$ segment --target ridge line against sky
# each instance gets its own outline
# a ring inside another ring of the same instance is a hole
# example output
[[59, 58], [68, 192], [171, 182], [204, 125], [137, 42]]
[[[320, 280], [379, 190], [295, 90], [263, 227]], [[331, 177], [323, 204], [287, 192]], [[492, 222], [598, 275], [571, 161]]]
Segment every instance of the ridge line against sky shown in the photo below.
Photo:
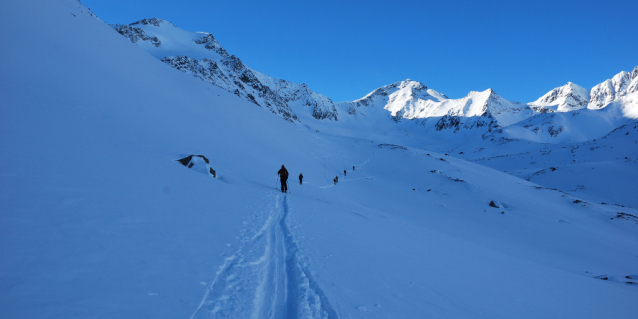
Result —
[[551, 90], [571, 82], [589, 89], [622, 71], [631, 71], [638, 63], [638, 42], [635, 35], [638, 23], [633, 14], [638, 11], [638, 1], [458, 1], [337, 1], [305, 2], [286, 0], [274, 2], [197, 0], [185, 2], [173, 0], [158, 2], [150, 0], [84, 0], [80, 1], [107, 24], [126, 24], [153, 17], [164, 19], [185, 30], [211, 32], [228, 52], [237, 56], [249, 67], [267, 75], [297, 83], [305, 83], [314, 91], [327, 96], [336, 102], [357, 100], [377, 88], [410, 78], [452, 98], [461, 98], [471, 91], [483, 91], [490, 88], [509, 101], [532, 102]]

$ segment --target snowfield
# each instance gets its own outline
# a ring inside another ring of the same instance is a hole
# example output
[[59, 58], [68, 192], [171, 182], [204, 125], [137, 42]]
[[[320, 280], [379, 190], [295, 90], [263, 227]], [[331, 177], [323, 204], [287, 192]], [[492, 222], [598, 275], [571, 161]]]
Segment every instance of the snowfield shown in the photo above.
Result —
[[[393, 121], [389, 115], [367, 117], [363, 111], [334, 121], [299, 112], [299, 121], [290, 121], [239, 96], [169, 66], [120, 35], [75, 0], [1, 2], [0, 119], [0, 318], [634, 318], [638, 312], [638, 207], [635, 196], [638, 177], [638, 124], [633, 116], [636, 94], [627, 91], [607, 109], [574, 111], [594, 133], [547, 144], [542, 131], [539, 139], [514, 139], [505, 131], [483, 138], [473, 130], [439, 131], [418, 121]], [[279, 192], [276, 172], [283, 163], [289, 169], [289, 194]], [[539, 127], [556, 126], [570, 111], [552, 117], [529, 117]], [[191, 169], [176, 161], [190, 155], [204, 155], [208, 160], [194, 156]], [[447, 98], [439, 92], [425, 90], [435, 101]], [[611, 123], [607, 132], [597, 124], [604, 120]], [[298, 184], [298, 173], [304, 174], [304, 184]]]

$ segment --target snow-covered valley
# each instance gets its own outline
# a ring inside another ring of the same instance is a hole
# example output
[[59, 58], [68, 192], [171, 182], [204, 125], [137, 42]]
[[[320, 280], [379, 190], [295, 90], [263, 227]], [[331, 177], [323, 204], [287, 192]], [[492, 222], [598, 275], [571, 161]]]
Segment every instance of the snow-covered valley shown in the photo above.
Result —
[[[529, 104], [505, 101], [488, 90], [454, 100], [410, 80], [376, 90], [359, 101], [337, 103], [302, 86], [251, 72], [268, 90], [285, 94], [260, 97], [252, 88], [236, 93], [174, 68], [114, 31], [75, 0], [50, 1], [3, 1], [0, 38], [3, 44], [0, 79], [2, 102], [0, 121], [0, 318], [590, 318], [633, 318], [638, 311], [638, 201], [638, 136], [633, 72], [615, 77], [595, 91], [614, 97], [603, 108], [582, 107], [571, 86], [536, 102], [549, 110], [517, 121], [521, 114], [535, 111]], [[289, 194], [278, 192], [277, 171], [284, 163], [291, 173]], [[176, 160], [199, 153], [207, 158], [193, 157], [191, 170]], [[436, 129], [446, 114], [450, 128]], [[301, 186], [296, 179], [299, 173], [305, 175]], [[511, 104], [521, 109], [509, 115]], [[486, 116], [484, 105], [495, 106]], [[433, 117], [411, 116], [423, 112]]]

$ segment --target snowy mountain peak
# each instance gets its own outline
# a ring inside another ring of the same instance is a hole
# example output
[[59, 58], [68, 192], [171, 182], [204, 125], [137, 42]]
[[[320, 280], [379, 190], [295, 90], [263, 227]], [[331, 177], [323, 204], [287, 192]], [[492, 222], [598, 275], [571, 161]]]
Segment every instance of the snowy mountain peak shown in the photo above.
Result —
[[[420, 82], [407, 79], [405, 80], [392, 83], [392, 84], [381, 87], [373, 91], [362, 98], [354, 101], [355, 102], [361, 102], [368, 100], [380, 98], [391, 95], [396, 96], [402, 96], [406, 98], [423, 99], [433, 99], [440, 100], [446, 98], [444, 94], [435, 91], [428, 88]], [[431, 95], [429, 92], [436, 93]]]
[[404, 89], [402, 88], [407, 88], [418, 91], [427, 90], [427, 87], [421, 83], [417, 81], [409, 80], [411, 79], [407, 79], [404, 81], [400, 81], [395, 83], [394, 85], [397, 85], [399, 88]]
[[597, 85], [591, 90], [590, 97], [590, 102], [588, 106], [589, 109], [599, 109], [603, 108], [608, 104], [619, 98], [631, 93], [638, 91], [638, 65], [630, 72], [622, 71], [604, 82]]
[[589, 102], [589, 92], [584, 88], [569, 81], [566, 85], [553, 89], [534, 102], [529, 104], [533, 107], [537, 107], [537, 109], [540, 113], [553, 112], [566, 112], [586, 108]]
[[408, 79], [378, 88], [362, 98], [351, 102], [343, 102], [347, 105], [348, 113], [352, 115], [357, 114], [368, 115], [372, 113], [378, 113], [383, 117], [392, 117], [396, 122], [403, 118], [410, 119], [419, 118], [424, 109], [428, 109], [429, 102], [439, 102], [448, 98], [445, 95], [439, 92], [429, 89], [420, 82]]
[[[515, 113], [520, 113], [519, 109], [523, 109], [520, 103], [507, 101], [495, 92], [492, 88], [488, 88], [488, 89], [482, 92], [477, 92], [477, 106], [481, 105], [480, 111], [476, 112], [471, 112], [467, 115], [476, 116], [481, 116], [485, 114], [485, 113], [489, 113], [493, 116], [509, 113], [513, 111], [518, 111]], [[480, 103], [483, 98], [482, 106]]]

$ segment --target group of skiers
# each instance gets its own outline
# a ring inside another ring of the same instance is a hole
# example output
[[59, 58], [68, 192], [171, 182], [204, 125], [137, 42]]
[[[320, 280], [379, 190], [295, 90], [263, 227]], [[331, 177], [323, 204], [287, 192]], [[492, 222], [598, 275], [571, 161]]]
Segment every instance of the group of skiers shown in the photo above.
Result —
[[[289, 176], [289, 172], [288, 171], [283, 164], [280, 169], [277, 173], [279, 175], [279, 179], [281, 184], [281, 190], [283, 193], [287, 193], [288, 191], [287, 181]], [[303, 174], [299, 173], [299, 184], [302, 185], [303, 179]], [[338, 176], [336, 176], [333, 180], [335, 186], [338, 182]], [[346, 170], [344, 170], [344, 176], [346, 176]], [[353, 171], [355, 170], [355, 166], [353, 166]]]

